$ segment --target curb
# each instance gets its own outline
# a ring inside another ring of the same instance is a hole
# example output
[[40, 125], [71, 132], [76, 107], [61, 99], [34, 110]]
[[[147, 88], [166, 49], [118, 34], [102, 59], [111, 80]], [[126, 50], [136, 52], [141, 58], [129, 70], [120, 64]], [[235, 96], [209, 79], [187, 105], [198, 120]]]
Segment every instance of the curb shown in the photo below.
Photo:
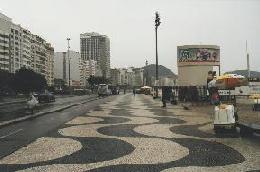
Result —
[[245, 123], [241, 122], [243, 123], [238, 123], [238, 125], [240, 129], [240, 133], [245, 136], [250, 135], [252, 135], [254, 133], [260, 134], [260, 125], [258, 124], [251, 123], [253, 124], [251, 124]]
[[[25, 100], [15, 101], [8, 102], [0, 103], [0, 107], [1, 106], [12, 104], [21, 103], [26, 103], [27, 102], [26, 98]], [[58, 98], [65, 98], [74, 97], [77, 95], [69, 95], [64, 97], [60, 96], [54, 97], [56, 98], [60, 99]]]
[[12, 104], [21, 103], [25, 103], [26, 101], [27, 100], [23, 100], [21, 101], [16, 101], [10, 102], [0, 103], [0, 107], [1, 106]]
[[69, 108], [75, 106], [81, 105], [95, 100], [101, 99], [102, 98], [97, 98], [95, 97], [94, 99], [90, 99], [86, 101], [82, 102], [69, 105], [63, 107], [50, 111], [44, 112], [40, 112], [30, 115], [29, 115], [15, 119], [9, 121], [5, 121], [0, 123], [0, 128], [4, 126], [5, 126], [16, 123], [21, 122], [26, 120], [35, 118], [49, 113], [60, 112]]

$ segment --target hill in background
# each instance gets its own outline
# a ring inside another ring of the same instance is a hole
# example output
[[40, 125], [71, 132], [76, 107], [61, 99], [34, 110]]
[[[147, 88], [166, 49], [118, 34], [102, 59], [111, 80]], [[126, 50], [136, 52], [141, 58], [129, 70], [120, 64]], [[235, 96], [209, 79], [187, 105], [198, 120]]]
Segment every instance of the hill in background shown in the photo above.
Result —
[[[247, 77], [248, 73], [248, 71], [246, 70], [236, 70], [227, 72], [224, 73], [231, 74], [231, 73], [234, 74], [242, 75], [246, 77]], [[256, 78], [260, 78], [260, 72], [256, 71], [251, 71], [250, 73], [251, 77]]]
[[[164, 66], [160, 65], [158, 65], [158, 73], [159, 77], [177, 77], [177, 75], [175, 74], [169, 69]], [[143, 67], [145, 75], [146, 73], [149, 74], [149, 76], [155, 77], [156, 71], [156, 66], [155, 64], [151, 64]]]

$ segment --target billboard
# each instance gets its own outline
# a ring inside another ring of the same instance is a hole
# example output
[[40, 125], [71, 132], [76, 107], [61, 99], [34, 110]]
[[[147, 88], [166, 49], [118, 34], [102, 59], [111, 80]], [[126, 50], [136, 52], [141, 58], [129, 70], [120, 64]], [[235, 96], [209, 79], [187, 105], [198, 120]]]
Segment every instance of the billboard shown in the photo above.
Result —
[[178, 66], [195, 65], [206, 65], [215, 66], [220, 65], [220, 51], [218, 47], [216, 45], [216, 48], [210, 47], [205, 47], [201, 46], [197, 45], [199, 46], [179, 46], [177, 50], [177, 62]]

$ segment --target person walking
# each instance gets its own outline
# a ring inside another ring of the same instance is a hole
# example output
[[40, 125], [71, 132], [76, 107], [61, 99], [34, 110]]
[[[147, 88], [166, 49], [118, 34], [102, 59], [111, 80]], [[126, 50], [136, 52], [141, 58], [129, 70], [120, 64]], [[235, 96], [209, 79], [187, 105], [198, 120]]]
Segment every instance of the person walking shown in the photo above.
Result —
[[133, 90], [133, 96], [134, 94], [134, 97], [136, 92], [134, 88]]
[[29, 100], [27, 102], [27, 106], [28, 110], [32, 111], [31, 112], [32, 115], [34, 111], [34, 109], [39, 102], [35, 96], [31, 93]]
[[166, 102], [168, 101], [169, 102], [171, 98], [172, 92], [172, 88], [168, 86], [163, 86], [162, 89], [162, 102], [163, 106], [161, 107], [166, 107]]

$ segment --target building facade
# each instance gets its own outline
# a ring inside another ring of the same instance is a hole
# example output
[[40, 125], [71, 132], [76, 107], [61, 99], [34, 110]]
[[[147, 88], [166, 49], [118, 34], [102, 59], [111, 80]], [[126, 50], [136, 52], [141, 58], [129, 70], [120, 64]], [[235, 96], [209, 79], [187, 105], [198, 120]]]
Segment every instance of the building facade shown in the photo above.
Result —
[[0, 69], [5, 70], [10, 70], [10, 48], [9, 37], [11, 25], [11, 19], [4, 15], [0, 13]]
[[123, 85], [131, 87], [143, 86], [143, 69], [141, 68], [137, 68], [132, 67], [128, 68], [121, 68], [115, 69], [117, 68], [111, 69], [111, 81], [113, 85], [118, 85], [123, 86]]
[[143, 86], [144, 84], [144, 69], [140, 68], [133, 68], [132, 71], [133, 69], [134, 77], [133, 82], [133, 86]]
[[111, 69], [110, 72], [111, 77], [110, 77], [112, 85], [117, 86], [115, 85], [120, 85], [120, 70], [115, 68], [113, 69]]
[[80, 66], [80, 83], [81, 87], [89, 86], [88, 85], [87, 79], [92, 75], [95, 76], [100, 76], [100, 72], [98, 71], [97, 62], [98, 61], [92, 60], [87, 60], [85, 61], [81, 59]]
[[[97, 33], [93, 32], [92, 33], [88, 33], [80, 34], [80, 49], [82, 66], [82, 79], [89, 78], [90, 74], [94, 74], [96, 76], [100, 76], [100, 75], [106, 78], [110, 78], [110, 42], [109, 38], [105, 35], [101, 35]], [[81, 83], [85, 83], [85, 81], [81, 81]], [[83, 76], [85, 74], [89, 74], [85, 76]], [[88, 67], [91, 69], [86, 69]], [[92, 69], [95, 68], [95, 70]], [[95, 73], [92, 72], [95, 71]]]
[[[69, 55], [68, 57], [68, 52], [55, 52], [54, 57], [54, 78], [57, 79], [63, 79], [61, 80], [65, 81], [66, 85], [69, 85], [69, 81], [72, 87], [79, 87], [80, 85], [80, 76], [81, 78], [80, 72], [80, 68], [81, 60], [80, 53], [75, 51], [69, 51]], [[69, 58], [70, 60], [70, 82], [69, 79]]]
[[23, 27], [12, 22], [12, 20], [3, 14], [0, 13], [0, 69], [6, 70], [12, 73], [16, 73], [14, 72], [22, 67], [31, 69], [38, 73], [42, 74], [46, 79], [47, 83], [49, 86], [53, 85], [53, 68], [54, 48], [42, 38], [40, 36], [32, 34], [31, 32]]
[[54, 85], [54, 49], [50, 44], [46, 44], [45, 46], [46, 52], [46, 70], [45, 77], [47, 81], [47, 84], [50, 85]]

